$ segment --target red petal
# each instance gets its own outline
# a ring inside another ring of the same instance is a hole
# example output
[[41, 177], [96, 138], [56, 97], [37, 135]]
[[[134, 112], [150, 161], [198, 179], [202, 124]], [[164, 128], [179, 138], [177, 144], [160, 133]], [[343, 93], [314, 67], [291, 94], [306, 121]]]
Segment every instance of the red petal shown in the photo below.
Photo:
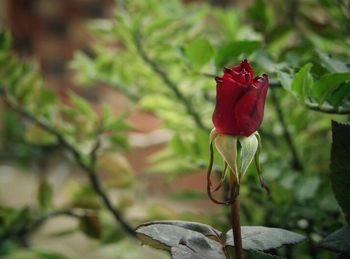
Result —
[[213, 121], [214, 125], [218, 132], [225, 134], [237, 135], [237, 126], [236, 121], [234, 117], [234, 111], [236, 103], [245, 92], [246, 91], [246, 87], [240, 84], [228, 77], [224, 75], [224, 79], [222, 83], [218, 83], [217, 86], [216, 105], [215, 110], [213, 114]]
[[263, 118], [265, 102], [267, 92], [269, 84], [267, 75], [263, 75], [263, 77], [257, 77], [254, 81], [253, 85], [249, 89], [238, 101], [235, 107], [234, 111], [239, 130], [239, 135], [243, 135], [248, 136], [257, 130], [260, 126]]
[[248, 62], [247, 59], [245, 59], [241, 62], [240, 66], [246, 70], [247, 70], [250, 75], [251, 78], [254, 78], [254, 71]]
[[245, 59], [239, 65], [232, 67], [231, 71], [232, 77], [235, 80], [243, 84], [251, 84], [253, 80], [254, 76], [254, 71], [246, 59]]

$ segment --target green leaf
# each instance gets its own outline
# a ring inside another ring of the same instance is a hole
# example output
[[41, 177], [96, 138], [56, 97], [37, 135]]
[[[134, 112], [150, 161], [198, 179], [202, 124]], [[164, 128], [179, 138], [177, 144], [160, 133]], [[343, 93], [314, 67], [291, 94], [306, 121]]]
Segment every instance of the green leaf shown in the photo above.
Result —
[[313, 65], [314, 64], [308, 63], [301, 68], [298, 73], [296, 73], [295, 77], [292, 83], [292, 89], [296, 96], [302, 100], [304, 100], [307, 96], [313, 85], [313, 78], [310, 73], [310, 70]]
[[112, 110], [110, 106], [104, 103], [102, 105], [102, 110], [101, 108], [102, 114], [102, 121], [103, 127], [105, 130], [110, 129], [110, 127], [114, 122], [115, 117]]
[[236, 38], [237, 32], [239, 31], [241, 24], [239, 14], [239, 10], [219, 8], [215, 8], [210, 10], [210, 15], [213, 15], [216, 21], [217, 19], [218, 23], [218, 24], [222, 25], [222, 29], [223, 29], [227, 38]]
[[321, 241], [320, 244], [321, 246], [336, 252], [345, 253], [350, 254], [350, 226], [346, 226], [331, 234]]
[[102, 123], [104, 131], [118, 131], [118, 132], [131, 130], [134, 128], [129, 124], [128, 124], [126, 120], [127, 118], [130, 114], [127, 112], [125, 112], [119, 115], [118, 116], [113, 113], [113, 111], [109, 105], [103, 104], [102, 107]]
[[109, 140], [113, 148], [127, 149], [129, 147], [129, 143], [127, 137], [119, 134], [113, 134], [109, 136], [108, 135], [108, 140]]
[[350, 222], [350, 124], [342, 124], [332, 121], [332, 136], [331, 161], [330, 170], [331, 168], [331, 173], [330, 177], [333, 191], [336, 199], [342, 209], [349, 224]]
[[197, 39], [189, 43], [185, 48], [185, 53], [194, 66], [195, 68], [199, 69], [209, 62], [212, 57], [214, 53], [214, 51], [210, 43], [205, 39]]
[[213, 227], [212, 226], [196, 222], [187, 221], [175, 220], [164, 220], [160, 221], [154, 221], [142, 224], [137, 228], [141, 228], [146, 226], [157, 225], [157, 224], [162, 225], [176, 226], [179, 227], [193, 231], [200, 233], [208, 237], [214, 238], [215, 236], [220, 235], [221, 235], [221, 232]]
[[179, 134], [174, 134], [169, 143], [170, 147], [177, 153], [180, 155], [186, 155], [187, 148], [186, 144], [181, 138]]
[[279, 23], [273, 26], [275, 27], [271, 29], [265, 37], [267, 50], [275, 57], [280, 57], [281, 53], [285, 51], [285, 47], [288, 46], [289, 43], [292, 39], [294, 35], [293, 27], [290, 24], [286, 23]]
[[286, 257], [282, 257], [266, 253], [260, 251], [252, 250], [250, 252], [249, 250], [249, 255], [250, 255], [252, 259], [281, 259]]
[[323, 104], [329, 95], [335, 91], [339, 86], [342, 83], [348, 80], [350, 80], [350, 73], [336, 73], [332, 74], [327, 74], [322, 77], [313, 85], [312, 90], [313, 96], [318, 100], [320, 104]]
[[348, 83], [341, 84], [332, 94], [329, 98], [328, 97], [330, 103], [336, 108], [340, 108], [338, 107], [341, 106], [343, 101], [350, 95], [350, 82], [346, 82]]
[[52, 204], [53, 196], [53, 189], [51, 184], [46, 180], [42, 180], [39, 186], [39, 188], [37, 198], [40, 206], [43, 211], [47, 211], [47, 209], [49, 209]]
[[236, 61], [239, 57], [240, 54], [243, 54], [248, 55], [259, 49], [261, 47], [261, 43], [258, 41], [235, 41], [218, 48], [218, 50], [216, 56], [216, 66], [221, 68], [224, 65], [229, 61], [232, 60]]
[[251, 136], [247, 137], [242, 137], [238, 138], [239, 142], [240, 142], [241, 146], [240, 158], [241, 162], [239, 171], [240, 177], [243, 177], [252, 161], [256, 153], [258, 146], [258, 140], [254, 133]]
[[210, 237], [215, 235], [214, 228], [203, 224], [194, 222], [176, 221], [156, 221], [140, 225], [136, 230], [136, 235], [143, 243], [151, 246], [158, 249], [161, 249], [170, 251], [172, 247], [176, 247], [182, 244], [182, 245], [186, 244], [186, 240], [202, 240], [202, 243], [206, 243], [209, 250], [214, 250], [222, 253], [222, 249], [221, 245], [217, 242], [207, 237], [206, 234]]
[[72, 91], [69, 95], [70, 98], [74, 105], [79, 109], [80, 109], [80, 112], [84, 114], [84, 115], [92, 120], [94, 120], [96, 119], [96, 115], [90, 104], [84, 99], [78, 95], [73, 92]]
[[348, 65], [341, 61], [331, 56], [331, 55], [321, 51], [317, 51], [318, 54], [321, 60], [321, 64], [328, 70], [333, 73], [341, 73], [350, 72], [350, 68]]
[[203, 161], [208, 161], [209, 157], [208, 147], [209, 145], [208, 132], [205, 130], [201, 130], [203, 129], [196, 128], [194, 132], [193, 132], [195, 139], [194, 143], [196, 150], [197, 151], [195, 155], [199, 159]]
[[51, 91], [43, 87], [39, 89], [41, 90], [40, 91], [37, 98], [38, 104], [38, 106], [42, 108], [44, 107], [46, 108], [50, 106], [51, 105], [55, 104], [55, 103], [57, 100], [57, 95]]
[[95, 214], [91, 213], [91, 214], [84, 215], [84, 216], [80, 218], [80, 223], [79, 228], [88, 236], [95, 239], [99, 239], [101, 237], [102, 229], [101, 225], [100, 220], [97, 214]]
[[[261, 251], [278, 248], [282, 246], [282, 245], [299, 243], [305, 239], [305, 237], [299, 234], [282, 229], [276, 228], [271, 228], [259, 226], [250, 227], [246, 226], [247, 227], [241, 227], [243, 249], [248, 250], [257, 250]], [[234, 243], [232, 233], [232, 229], [226, 233], [227, 238], [226, 244], [230, 246], [234, 246]]]
[[268, 5], [262, 0], [257, 0], [248, 8], [247, 12], [252, 20], [254, 25], [255, 29], [260, 32], [265, 32], [268, 26], [269, 22], [269, 18]]
[[289, 91], [293, 90], [292, 89], [292, 82], [293, 80], [291, 76], [289, 75], [291, 74], [289, 74], [281, 71], [277, 71], [278, 80], [279, 80], [283, 88]]
[[108, 183], [108, 187], [121, 188], [119, 189], [129, 187], [133, 184], [136, 179], [135, 173], [133, 169], [126, 158], [122, 155], [118, 153], [114, 152], [115, 153], [110, 153], [102, 154], [98, 159], [96, 167], [97, 171], [102, 173], [101, 177], [104, 177]]
[[299, 199], [302, 200], [312, 199], [314, 198], [319, 187], [321, 183], [321, 181], [319, 177], [315, 176], [305, 176], [300, 182], [298, 185], [298, 190], [296, 190], [296, 194]]
[[46, 146], [53, 145], [57, 143], [57, 139], [56, 136], [55, 136], [43, 129], [39, 126], [32, 124], [33, 125], [29, 125], [24, 134], [24, 138], [26, 142], [30, 144]]
[[11, 32], [2, 30], [0, 33], [0, 49], [3, 50], [8, 50], [11, 46], [12, 42], [12, 38], [10, 37], [10, 33]]

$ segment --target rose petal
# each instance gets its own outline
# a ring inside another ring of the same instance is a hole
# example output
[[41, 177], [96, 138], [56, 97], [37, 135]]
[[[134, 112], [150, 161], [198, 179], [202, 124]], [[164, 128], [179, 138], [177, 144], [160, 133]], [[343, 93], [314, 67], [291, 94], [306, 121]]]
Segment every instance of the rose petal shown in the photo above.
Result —
[[[254, 72], [252, 68], [246, 59], [240, 63], [240, 65], [232, 67], [230, 75], [231, 74], [233, 79], [238, 82], [242, 84], [248, 84], [252, 83], [254, 76]], [[226, 68], [224, 71], [226, 74], [226, 70], [228, 74], [228, 70]]]
[[218, 132], [224, 134], [249, 136], [258, 129], [263, 119], [264, 105], [269, 83], [267, 75], [259, 76], [254, 79], [254, 72], [247, 60], [243, 60], [240, 65], [232, 67], [231, 69], [225, 68], [223, 77], [216, 78], [217, 86], [217, 91], [216, 106], [213, 115], [213, 122]]
[[239, 99], [244, 93], [246, 89], [244, 86], [231, 79], [224, 76], [223, 82], [217, 84], [217, 88], [216, 105], [215, 110], [213, 116], [213, 122], [218, 132], [225, 134], [230, 134], [235, 135], [236, 131], [234, 130], [237, 128], [235, 119], [233, 115], [236, 103]]
[[267, 92], [269, 83], [267, 75], [262, 76], [255, 79], [253, 84], [245, 94], [238, 100], [234, 110], [235, 116], [234, 116], [236, 121], [239, 122], [239, 135], [243, 135], [248, 136], [257, 130], [260, 126], [263, 118], [265, 102]]

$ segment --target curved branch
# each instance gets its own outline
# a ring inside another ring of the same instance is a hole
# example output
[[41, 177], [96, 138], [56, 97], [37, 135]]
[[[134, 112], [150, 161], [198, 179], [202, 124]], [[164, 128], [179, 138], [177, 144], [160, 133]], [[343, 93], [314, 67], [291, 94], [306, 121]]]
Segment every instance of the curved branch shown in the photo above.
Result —
[[350, 113], [350, 109], [341, 109], [343, 110], [336, 109], [333, 107], [327, 107], [321, 106], [318, 104], [317, 103], [305, 102], [306, 107], [311, 110], [315, 111], [329, 114], [342, 115], [349, 115]]
[[179, 101], [181, 101], [185, 108], [187, 112], [193, 119], [197, 126], [202, 129], [209, 131], [210, 129], [205, 126], [199, 114], [195, 110], [188, 99], [186, 97], [178, 88], [176, 83], [171, 80], [168, 75], [155, 61], [150, 58], [143, 47], [141, 40], [141, 36], [139, 32], [133, 34], [133, 36], [136, 47], [139, 54], [143, 61], [151, 68], [154, 73], [158, 75], [168, 88], [172, 91]]
[[121, 225], [125, 232], [131, 235], [131, 236], [135, 236], [135, 232], [133, 227], [124, 219], [120, 211], [115, 207], [114, 207], [107, 194], [103, 188], [100, 180], [97, 175], [95, 168], [96, 158], [96, 153], [99, 146], [99, 142], [97, 140], [96, 145], [91, 153], [91, 164], [89, 165], [85, 163], [83, 158], [79, 151], [71, 144], [69, 143], [59, 131], [50, 125], [42, 121], [36, 117], [31, 113], [23, 109], [18, 105], [11, 101], [7, 98], [6, 91], [2, 89], [1, 92], [4, 101], [11, 109], [49, 133], [56, 137], [61, 146], [67, 150], [74, 158], [76, 162], [87, 174], [94, 190], [106, 207], [110, 212], [113, 216], [116, 222]]
[[283, 133], [285, 140], [289, 146], [292, 157], [292, 163], [293, 169], [297, 170], [298, 171], [303, 171], [303, 165], [298, 155], [296, 147], [292, 137], [290, 133], [283, 113], [282, 108], [278, 99], [275, 92], [275, 88], [271, 87], [270, 91], [272, 99], [272, 102], [277, 114], [279, 120], [281, 124], [283, 129]]
[[52, 211], [47, 213], [36, 220], [30, 227], [26, 232], [26, 234], [29, 234], [35, 231], [46, 222], [46, 221], [55, 217], [62, 216], [66, 216], [76, 218], [80, 219], [79, 218], [82, 216], [78, 212], [72, 209], [61, 209], [63, 210]]

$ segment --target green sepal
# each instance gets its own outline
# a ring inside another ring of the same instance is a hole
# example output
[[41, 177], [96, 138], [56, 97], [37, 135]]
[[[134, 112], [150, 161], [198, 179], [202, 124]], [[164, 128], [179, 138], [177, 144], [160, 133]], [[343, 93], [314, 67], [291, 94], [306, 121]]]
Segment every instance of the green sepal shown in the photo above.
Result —
[[260, 163], [260, 158], [259, 160], [261, 150], [262, 148], [261, 139], [259, 134], [257, 131], [253, 134], [255, 135], [257, 140], [258, 140], [258, 147], [254, 157], [254, 162], [257, 172], [261, 186], [261, 187], [265, 189], [268, 194], [270, 194], [270, 189], [263, 178], [262, 173], [262, 169]]
[[242, 178], [246, 172], [253, 159], [254, 158], [257, 151], [259, 145], [258, 144], [259, 142], [255, 134], [253, 134], [247, 137], [239, 137], [238, 139], [241, 146], [240, 158], [241, 164], [240, 162], [239, 173], [239, 177]]
[[239, 174], [237, 168], [237, 137], [231, 135], [219, 134], [215, 132], [217, 131], [212, 131], [210, 138], [215, 144], [216, 148], [230, 169], [230, 171], [234, 174], [237, 181], [238, 183], [240, 179]]

